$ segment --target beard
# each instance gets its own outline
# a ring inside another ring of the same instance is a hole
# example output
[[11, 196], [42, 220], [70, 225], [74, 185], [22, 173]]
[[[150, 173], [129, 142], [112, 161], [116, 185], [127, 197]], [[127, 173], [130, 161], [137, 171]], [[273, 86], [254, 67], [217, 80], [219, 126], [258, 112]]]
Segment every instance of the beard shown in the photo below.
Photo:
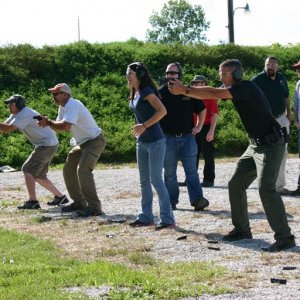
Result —
[[269, 69], [267, 70], [267, 74], [270, 78], [271, 77], [275, 76], [275, 71], [273, 69]]

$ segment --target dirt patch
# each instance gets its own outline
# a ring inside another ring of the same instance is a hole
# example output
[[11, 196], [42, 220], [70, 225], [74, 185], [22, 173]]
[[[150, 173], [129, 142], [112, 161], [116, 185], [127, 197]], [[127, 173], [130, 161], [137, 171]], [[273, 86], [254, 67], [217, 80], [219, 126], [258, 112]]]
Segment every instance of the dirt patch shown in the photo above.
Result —
[[[51, 198], [46, 191], [39, 187], [37, 192], [43, 211], [20, 212], [15, 207], [27, 199], [22, 172], [0, 174], [0, 217], [1, 227], [27, 233], [51, 240], [63, 250], [63, 255], [70, 256], [85, 260], [104, 259], [115, 262], [119, 262], [134, 266], [131, 256], [135, 253], [140, 253], [148, 255], [154, 259], [168, 262], [183, 261], [211, 261], [228, 268], [231, 273], [231, 278], [226, 284], [233, 287], [237, 292], [231, 299], [241, 297], [245, 299], [257, 299], [257, 295], [263, 295], [266, 299], [276, 291], [284, 293], [284, 300], [299, 294], [300, 278], [300, 247], [296, 247], [285, 252], [273, 254], [264, 253], [259, 250], [273, 242], [273, 234], [265, 217], [258, 194], [256, 182], [252, 184], [248, 191], [249, 213], [251, 227], [254, 239], [240, 241], [232, 243], [225, 243], [221, 241], [222, 235], [232, 229], [228, 196], [227, 183], [234, 169], [235, 163], [221, 163], [216, 164], [216, 172], [217, 176], [214, 188], [204, 188], [204, 196], [209, 199], [210, 205], [204, 212], [194, 212], [189, 203], [186, 187], [181, 187], [180, 202], [175, 213], [177, 228], [155, 232], [154, 227], [142, 228], [129, 228], [128, 223], [135, 218], [140, 211], [140, 194], [137, 168], [128, 168], [104, 170], [95, 170], [95, 178], [99, 196], [102, 202], [102, 207], [106, 214], [105, 218], [74, 219], [67, 217], [49, 221], [41, 222], [41, 216], [54, 210], [47, 207], [46, 202]], [[299, 210], [300, 198], [284, 197], [290, 225], [295, 236], [300, 236], [300, 214]], [[295, 189], [298, 175], [298, 159], [290, 158], [287, 164], [287, 188]], [[50, 171], [50, 179], [65, 192], [61, 170]], [[287, 278], [287, 287], [275, 285], [270, 282], [271, 277]], [[295, 266], [297, 270], [289, 271], [282, 271], [283, 266]], [[184, 180], [183, 170], [179, 166], [178, 173], [179, 181]], [[154, 204], [154, 213], [158, 215], [157, 199], [155, 195]], [[124, 223], [110, 222], [119, 219], [127, 219]], [[214, 240], [217, 244], [209, 244], [209, 240]]]

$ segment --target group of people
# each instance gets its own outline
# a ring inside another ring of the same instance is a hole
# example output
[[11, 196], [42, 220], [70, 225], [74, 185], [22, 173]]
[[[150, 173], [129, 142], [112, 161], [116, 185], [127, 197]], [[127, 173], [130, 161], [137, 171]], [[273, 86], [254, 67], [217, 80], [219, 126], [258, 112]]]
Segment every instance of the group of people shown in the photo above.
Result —
[[[276, 188], [276, 184], [281, 164], [287, 148], [286, 144], [287, 140], [287, 130], [275, 119], [281, 117], [280, 114], [286, 115], [286, 111], [278, 111], [279, 115], [275, 115], [271, 108], [270, 101], [257, 84], [252, 81], [243, 80], [243, 67], [239, 60], [233, 59], [229, 59], [220, 64], [219, 71], [220, 78], [223, 84], [222, 88], [204, 87], [195, 87], [185, 86], [179, 81], [169, 83], [169, 90], [176, 95], [185, 95], [199, 99], [231, 99], [241, 119], [250, 140], [250, 144], [239, 160], [234, 173], [228, 184], [233, 230], [223, 237], [223, 240], [230, 242], [245, 239], [252, 239], [252, 234], [249, 221], [247, 205], [247, 197], [246, 190], [257, 177], [260, 197], [270, 226], [275, 233], [275, 242], [267, 248], [261, 249], [268, 252], [275, 252], [285, 250], [295, 246], [295, 239], [288, 224], [285, 208], [280, 193]], [[264, 71], [268, 76], [273, 77], [273, 72], [268, 72], [269, 67], [275, 67], [269, 61], [277, 58], [271, 57], [267, 58]], [[282, 80], [279, 84], [283, 85]]]
[[[97, 216], [103, 214], [100, 201], [97, 194], [92, 172], [96, 165], [99, 158], [105, 147], [106, 142], [101, 129], [97, 125], [94, 119], [86, 107], [78, 100], [72, 98], [70, 88], [66, 83], [61, 83], [48, 90], [53, 97], [55, 103], [59, 106], [58, 111], [58, 115], [55, 121], [26, 106], [26, 99], [20, 95], [14, 95], [4, 101], [7, 105], [11, 114], [7, 120], [0, 124], [0, 131], [10, 133], [18, 128], [35, 147], [32, 153], [23, 165], [21, 169], [24, 173], [26, 186], [28, 191], [29, 200], [25, 201], [18, 209], [39, 209], [40, 205], [36, 196], [35, 185], [38, 183], [54, 195], [53, 200], [48, 202], [48, 205], [56, 206], [61, 206], [62, 212], [74, 212], [81, 217]], [[69, 203], [67, 196], [61, 193], [47, 177], [48, 169], [50, 163], [58, 148], [58, 142], [55, 131], [70, 131], [72, 135], [70, 143], [72, 148], [67, 157], [66, 162], [63, 168], [63, 175], [67, 190], [74, 203], [62, 206], [60, 205]]]
[[[228, 242], [252, 238], [247, 206], [247, 189], [257, 177], [260, 197], [270, 226], [275, 233], [275, 242], [263, 250], [273, 252], [284, 250], [295, 246], [295, 238], [290, 229], [281, 195], [289, 194], [300, 195], [300, 174], [297, 189], [292, 192], [285, 188], [285, 168], [290, 120], [289, 92], [285, 78], [278, 70], [278, 61], [276, 57], [267, 57], [264, 70], [250, 81], [243, 79], [243, 67], [238, 59], [228, 59], [219, 65], [219, 75], [223, 85], [219, 89], [207, 86], [207, 79], [202, 75], [197, 75], [188, 87], [182, 84], [182, 68], [178, 62], [171, 63], [166, 67], [164, 84], [157, 88], [145, 64], [137, 61], [128, 65], [126, 75], [130, 92], [128, 105], [135, 115], [135, 123], [131, 131], [136, 141], [136, 152], [141, 188], [141, 213], [129, 225], [133, 227], [154, 225], [152, 184], [157, 193], [160, 211], [160, 221], [155, 225], [156, 230], [175, 227], [174, 211], [179, 201], [179, 184], [177, 178], [177, 162], [181, 161], [190, 202], [195, 211], [200, 211], [209, 206], [209, 202], [203, 195], [202, 187], [213, 187], [215, 178], [214, 149], [213, 143], [218, 113], [217, 99], [231, 99], [249, 136], [250, 144], [237, 163], [236, 169], [228, 184], [233, 230], [222, 238]], [[97, 125], [91, 114], [81, 102], [71, 97], [71, 89], [67, 84], [61, 83], [50, 89], [55, 103], [59, 106], [57, 119], [54, 121], [25, 106], [25, 99], [19, 95], [15, 95], [4, 101], [9, 107], [11, 115], [4, 123], [0, 123], [0, 131], [9, 132], [19, 128], [36, 148], [22, 167], [29, 196], [29, 200], [18, 209], [35, 209], [40, 207], [35, 194], [35, 181], [54, 194], [54, 199], [47, 205], [61, 205], [69, 202], [66, 196], [61, 193], [47, 177], [48, 166], [57, 149], [57, 139], [54, 131], [70, 131], [72, 135], [71, 143], [72, 147], [63, 169], [63, 175], [67, 189], [73, 203], [62, 207], [63, 212], [77, 212], [79, 216], [95, 216], [103, 214], [101, 204], [97, 194], [92, 172], [106, 144], [102, 131]], [[300, 129], [300, 79], [295, 90], [295, 125]], [[205, 158], [204, 177], [201, 185], [198, 172], [198, 164], [200, 150]], [[300, 61], [292, 66], [300, 73]]]
[[[147, 67], [143, 63], [135, 62], [128, 66], [126, 75], [130, 89], [129, 105], [135, 116], [135, 124], [132, 131], [137, 141], [136, 145], [142, 198], [142, 211], [134, 222], [129, 224], [134, 227], [148, 226], [154, 223], [152, 208], [153, 201], [152, 184], [158, 195], [160, 210], [160, 221], [156, 226], [157, 230], [176, 226], [173, 212], [179, 200], [179, 186], [177, 178], [177, 165], [181, 160], [186, 176], [186, 182], [190, 203], [195, 211], [201, 211], [209, 205], [209, 201], [204, 198], [198, 172], [197, 161], [198, 148], [194, 136], [201, 131], [206, 111], [205, 105], [200, 101], [187, 97], [183, 99], [182, 95], [175, 95], [171, 94], [166, 83], [157, 89]], [[179, 63], [170, 63], [165, 70], [166, 82], [182, 78], [182, 70]], [[194, 125], [194, 114], [198, 116]]]

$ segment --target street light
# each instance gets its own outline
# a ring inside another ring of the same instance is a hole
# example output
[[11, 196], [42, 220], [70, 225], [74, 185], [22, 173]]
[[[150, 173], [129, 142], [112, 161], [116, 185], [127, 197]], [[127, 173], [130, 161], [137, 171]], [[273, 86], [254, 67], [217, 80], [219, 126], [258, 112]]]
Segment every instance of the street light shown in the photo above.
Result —
[[78, 15], [77, 25], [78, 37], [78, 42], [80, 42], [80, 19]]
[[246, 14], [250, 13], [250, 10], [248, 2], [245, 6], [246, 7], [238, 7], [234, 9], [233, 8], [233, 0], [228, 0], [228, 23], [229, 37], [229, 41], [230, 43], [234, 43], [234, 14], [237, 9], [244, 9], [244, 13]]

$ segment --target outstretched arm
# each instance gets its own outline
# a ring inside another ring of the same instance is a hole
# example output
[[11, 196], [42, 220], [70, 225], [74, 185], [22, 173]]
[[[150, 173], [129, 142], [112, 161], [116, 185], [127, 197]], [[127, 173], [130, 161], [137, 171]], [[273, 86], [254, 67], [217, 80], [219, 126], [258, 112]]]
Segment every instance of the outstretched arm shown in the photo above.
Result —
[[177, 80], [173, 82], [175, 83], [168, 83], [168, 87], [171, 93], [175, 95], [187, 95], [193, 98], [198, 99], [231, 99], [232, 97], [231, 93], [229, 92], [227, 88], [217, 88], [205, 86], [197, 87], [190, 87], [183, 85], [181, 81]]
[[0, 132], [3, 132], [8, 133], [12, 132], [18, 128], [16, 126], [4, 123], [0, 123]]

